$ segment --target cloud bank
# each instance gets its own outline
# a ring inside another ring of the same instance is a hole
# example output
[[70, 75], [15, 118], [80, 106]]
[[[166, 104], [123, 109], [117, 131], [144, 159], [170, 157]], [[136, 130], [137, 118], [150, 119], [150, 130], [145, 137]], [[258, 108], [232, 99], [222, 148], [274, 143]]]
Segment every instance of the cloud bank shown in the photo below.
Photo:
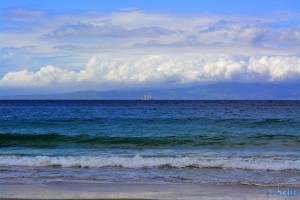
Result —
[[90, 59], [85, 68], [77, 72], [49, 65], [42, 67], [36, 72], [25, 70], [7, 73], [0, 81], [0, 86], [5, 87], [41, 87], [57, 85], [100, 85], [111, 85], [119, 86], [123, 85], [172, 84], [186, 84], [224, 82], [269, 82], [300, 81], [300, 58], [293, 56], [272, 56], [250, 57], [242, 59], [237, 59], [226, 57], [200, 56], [186, 59], [186, 57], [173, 57], [166, 55], [149, 55], [147, 56], [140, 56], [132, 58], [122, 57], [118, 59], [100, 56], [95, 56]]

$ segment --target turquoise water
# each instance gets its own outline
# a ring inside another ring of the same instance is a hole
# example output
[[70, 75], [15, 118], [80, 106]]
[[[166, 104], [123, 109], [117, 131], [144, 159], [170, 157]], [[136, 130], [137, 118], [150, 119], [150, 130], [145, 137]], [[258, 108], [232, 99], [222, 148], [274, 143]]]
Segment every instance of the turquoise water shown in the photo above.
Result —
[[6, 183], [65, 182], [118, 182], [167, 183], [210, 183], [295, 186], [300, 184], [300, 101], [0, 101], [0, 183]]

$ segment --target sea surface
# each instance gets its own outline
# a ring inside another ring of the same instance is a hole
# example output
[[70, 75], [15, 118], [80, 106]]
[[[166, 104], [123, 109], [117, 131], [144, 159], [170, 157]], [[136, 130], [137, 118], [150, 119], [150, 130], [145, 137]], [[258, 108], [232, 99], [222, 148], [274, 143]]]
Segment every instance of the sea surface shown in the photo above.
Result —
[[142, 101], [36, 101], [11, 101], [0, 101], [0, 183], [21, 183], [26, 184], [55, 182], [90, 183], [197, 183], [230, 184], [276, 186], [300, 186], [300, 101]]

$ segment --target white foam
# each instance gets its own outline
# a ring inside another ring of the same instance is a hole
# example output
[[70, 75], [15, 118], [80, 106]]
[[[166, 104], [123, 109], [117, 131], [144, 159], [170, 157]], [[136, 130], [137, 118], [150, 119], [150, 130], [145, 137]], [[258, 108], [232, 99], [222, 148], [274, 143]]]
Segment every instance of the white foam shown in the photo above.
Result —
[[224, 168], [235, 169], [258, 170], [300, 170], [300, 159], [257, 158], [229, 157], [217, 157], [211, 158], [198, 156], [184, 157], [142, 157], [137, 155], [133, 157], [117, 157], [95, 156], [62, 156], [58, 157], [40, 156], [36, 156], [32, 157], [28, 156], [0, 156], [0, 166], [18, 166], [41, 167], [51, 166], [70, 167], [88, 167], [92, 168], [111, 167], [138, 168], [153, 168], [164, 167], [183, 168], [187, 167], [202, 168]]

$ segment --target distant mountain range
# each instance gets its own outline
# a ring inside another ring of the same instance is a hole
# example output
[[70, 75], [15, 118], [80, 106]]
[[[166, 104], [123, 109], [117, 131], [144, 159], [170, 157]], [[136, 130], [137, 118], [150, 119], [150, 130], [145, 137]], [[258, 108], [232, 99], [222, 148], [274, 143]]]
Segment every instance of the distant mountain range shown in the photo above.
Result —
[[128, 90], [121, 90], [99, 91], [92, 90], [78, 91], [66, 93], [62, 93], [41, 95], [22, 95], [0, 96], [0, 99], [39, 99], [43, 100], [47, 99], [52, 100], [56, 99], [59, 100], [117, 100], [122, 99], [127, 100], [136, 100], [141, 98], [144, 93], [151, 93], [154, 100], [205, 100], [261, 100], [265, 99], [268, 100], [300, 100], [300, 84], [281, 84], [251, 83], [219, 83], [217, 84], [193, 86], [184, 88], [168, 89]]

